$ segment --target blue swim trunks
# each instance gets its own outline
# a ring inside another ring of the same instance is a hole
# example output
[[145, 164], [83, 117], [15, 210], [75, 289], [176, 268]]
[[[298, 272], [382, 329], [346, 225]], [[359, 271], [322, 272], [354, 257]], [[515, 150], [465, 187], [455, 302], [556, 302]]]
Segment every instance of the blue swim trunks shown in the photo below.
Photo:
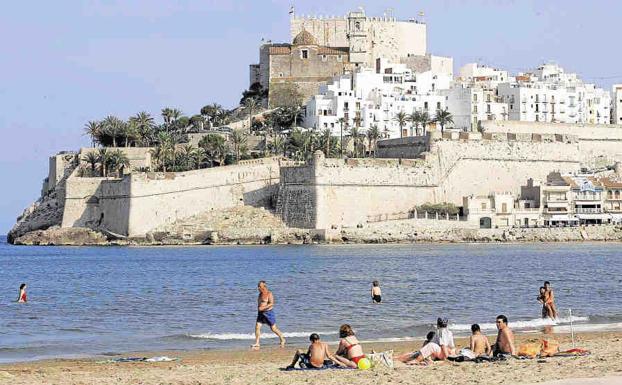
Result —
[[276, 318], [275, 314], [273, 310], [270, 310], [262, 312], [258, 312], [258, 314], [256, 322], [259, 323], [266, 324], [270, 326], [273, 326], [276, 322]]

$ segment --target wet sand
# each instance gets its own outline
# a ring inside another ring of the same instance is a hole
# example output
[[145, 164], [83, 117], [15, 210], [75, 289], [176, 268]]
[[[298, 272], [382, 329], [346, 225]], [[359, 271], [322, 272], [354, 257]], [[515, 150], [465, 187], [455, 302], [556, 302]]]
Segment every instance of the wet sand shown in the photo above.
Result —
[[[164, 355], [180, 358], [180, 361], [161, 363], [100, 363], [112, 357], [98, 357], [86, 359], [48, 360], [0, 365], [0, 384], [47, 384], [64, 385], [75, 384], [112, 385], [161, 384], [228, 384], [232, 385], [245, 384], [280, 385], [295, 384], [328, 385], [361, 384], [532, 384], [560, 380], [572, 380], [564, 382], [554, 382], [549, 385], [583, 384], [588, 385], [603, 385], [622, 384], [622, 332], [608, 332], [604, 333], [583, 333], [577, 336], [577, 347], [588, 349], [593, 353], [589, 356], [568, 358], [556, 357], [543, 359], [523, 360], [512, 359], [504, 362], [475, 364], [468, 362], [464, 363], [436, 362], [429, 366], [415, 367], [397, 364], [394, 370], [382, 368], [367, 371], [353, 370], [300, 371], [286, 372], [279, 370], [288, 365], [296, 348], [307, 348], [303, 346], [290, 346], [280, 350], [270, 339], [261, 351], [240, 350], [224, 351], [211, 350], [193, 351], [142, 352], [124, 354], [123, 357], [148, 357]], [[397, 354], [418, 349], [422, 341], [411, 342], [367, 343], [363, 345], [366, 352], [393, 349]], [[572, 348], [569, 335], [555, 335], [550, 337], [560, 342], [560, 350]], [[538, 341], [540, 336], [535, 334], [517, 335], [517, 344]], [[457, 346], [462, 347], [468, 342], [464, 339], [456, 339]], [[580, 378], [598, 378], [598, 380], [577, 380]]]

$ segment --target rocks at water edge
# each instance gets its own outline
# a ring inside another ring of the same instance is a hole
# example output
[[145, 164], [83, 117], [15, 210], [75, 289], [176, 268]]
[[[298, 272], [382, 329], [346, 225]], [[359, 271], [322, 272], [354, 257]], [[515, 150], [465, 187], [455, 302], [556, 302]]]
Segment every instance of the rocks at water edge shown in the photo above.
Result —
[[75, 228], [62, 228], [56, 226], [43, 230], [38, 230], [29, 232], [14, 239], [14, 245], [41, 245], [50, 246], [54, 245], [75, 246], [81, 246], [108, 245], [109, 243], [106, 237], [101, 233], [90, 229], [77, 227]]

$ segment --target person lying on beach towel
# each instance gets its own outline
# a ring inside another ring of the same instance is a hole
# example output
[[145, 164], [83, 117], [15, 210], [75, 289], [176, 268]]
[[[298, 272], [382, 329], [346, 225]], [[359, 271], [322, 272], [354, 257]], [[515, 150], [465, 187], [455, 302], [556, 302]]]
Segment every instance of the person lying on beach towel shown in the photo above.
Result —
[[346, 366], [340, 362], [331, 354], [327, 344], [320, 341], [320, 337], [316, 332], [310, 335], [309, 339], [311, 343], [306, 353], [301, 350], [297, 350], [291, 364], [285, 369], [289, 370], [294, 369], [296, 364], [298, 364], [300, 368], [307, 369], [321, 369], [336, 366]]
[[424, 364], [431, 362], [433, 360], [441, 360], [447, 358], [443, 356], [441, 347], [437, 343], [433, 342], [436, 334], [434, 331], [430, 331], [427, 335], [422, 347], [417, 351], [403, 354], [395, 358], [399, 361], [409, 365]]

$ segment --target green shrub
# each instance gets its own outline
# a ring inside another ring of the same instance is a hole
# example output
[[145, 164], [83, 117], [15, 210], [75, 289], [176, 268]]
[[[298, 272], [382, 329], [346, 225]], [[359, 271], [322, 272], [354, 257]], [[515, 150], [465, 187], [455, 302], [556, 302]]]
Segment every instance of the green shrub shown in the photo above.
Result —
[[429, 203], [425, 203], [416, 207], [418, 212], [427, 212], [433, 214], [438, 213], [443, 215], [448, 214], [453, 216], [459, 213], [459, 208], [452, 203], [439, 203], [435, 204]]

